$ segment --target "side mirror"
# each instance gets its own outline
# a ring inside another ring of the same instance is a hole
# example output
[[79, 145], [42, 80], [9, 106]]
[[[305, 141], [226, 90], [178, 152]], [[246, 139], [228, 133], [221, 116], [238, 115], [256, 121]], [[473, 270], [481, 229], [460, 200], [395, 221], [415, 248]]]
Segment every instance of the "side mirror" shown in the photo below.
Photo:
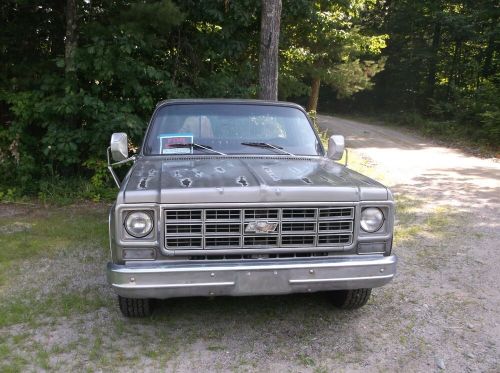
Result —
[[110, 145], [111, 155], [113, 160], [117, 162], [124, 160], [128, 158], [128, 139], [126, 133], [113, 133], [111, 137]]
[[344, 138], [342, 135], [334, 135], [329, 138], [328, 145], [327, 157], [333, 160], [339, 160], [342, 158], [344, 151], [345, 147], [345, 143]]

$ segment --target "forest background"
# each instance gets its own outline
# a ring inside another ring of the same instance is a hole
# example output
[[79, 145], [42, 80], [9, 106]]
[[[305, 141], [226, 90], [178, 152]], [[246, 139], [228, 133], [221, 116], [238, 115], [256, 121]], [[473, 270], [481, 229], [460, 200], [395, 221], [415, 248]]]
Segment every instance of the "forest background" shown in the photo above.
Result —
[[[34, 198], [61, 203], [82, 199], [110, 199], [116, 193], [107, 174], [105, 152], [112, 132], [128, 132], [132, 146], [138, 146], [156, 103], [163, 99], [197, 97], [257, 98], [258, 84], [261, 2], [254, 0], [171, 0], [149, 1], [101, 0], [5, 0], [0, 3], [0, 172], [0, 202]], [[363, 116], [395, 125], [408, 126], [433, 137], [496, 153], [500, 143], [500, 5], [494, 0], [465, 1], [423, 0], [342, 0], [336, 1], [282, 0], [281, 27], [279, 46], [279, 99], [301, 103], [314, 115], [316, 111], [338, 115]]]

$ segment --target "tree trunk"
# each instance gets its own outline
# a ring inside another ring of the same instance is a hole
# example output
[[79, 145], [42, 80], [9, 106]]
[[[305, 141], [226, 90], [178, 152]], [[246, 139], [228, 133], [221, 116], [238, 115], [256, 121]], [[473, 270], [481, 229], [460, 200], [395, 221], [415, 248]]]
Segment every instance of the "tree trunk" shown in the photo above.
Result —
[[73, 75], [75, 71], [75, 65], [74, 58], [77, 45], [76, 20], [77, 7], [76, 6], [76, 0], [66, 0], [66, 30], [64, 44], [65, 42], [65, 73], [68, 78], [72, 79], [71, 75]]
[[319, 95], [320, 83], [320, 78], [316, 77], [312, 79], [311, 92], [308, 100], [307, 109], [308, 112], [317, 111], [317, 107]]
[[495, 38], [493, 34], [491, 34], [488, 40], [488, 44], [484, 54], [485, 54], [484, 61], [481, 73], [482, 77], [486, 78], [492, 75], [495, 71], [496, 70], [492, 68], [492, 61], [493, 55], [495, 51]]
[[278, 51], [280, 28], [280, 23], [282, 4], [281, 0], [262, 0], [261, 24], [260, 41], [259, 70], [259, 99], [272, 100], [276, 101], [278, 96]]
[[454, 53], [453, 58], [448, 76], [448, 80], [447, 91], [446, 95], [447, 101], [451, 100], [452, 93], [452, 89], [456, 89], [458, 79], [457, 72], [458, 63], [460, 54], [461, 54], [462, 40], [458, 39], [455, 42]]
[[438, 57], [437, 55], [439, 50], [441, 39], [441, 23], [438, 19], [435, 24], [431, 49], [431, 55], [429, 61], [429, 66], [427, 82], [427, 98], [433, 98], [436, 81], [437, 65]]

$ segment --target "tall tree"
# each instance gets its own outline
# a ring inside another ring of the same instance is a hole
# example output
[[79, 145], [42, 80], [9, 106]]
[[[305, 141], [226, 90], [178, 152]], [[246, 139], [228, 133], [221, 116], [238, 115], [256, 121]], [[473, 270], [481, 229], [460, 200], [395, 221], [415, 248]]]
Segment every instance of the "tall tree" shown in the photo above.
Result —
[[259, 60], [259, 98], [267, 100], [277, 100], [278, 94], [278, 52], [282, 4], [281, 0], [262, 0], [261, 19], [260, 49]]
[[[295, 7], [288, 8], [284, 18], [286, 25], [283, 29], [283, 71], [288, 82], [301, 76], [301, 81], [309, 83], [309, 95], [307, 111], [316, 111], [322, 82], [331, 86], [336, 90], [338, 97], [345, 97], [372, 86], [371, 78], [377, 73], [383, 69], [384, 60], [373, 61], [385, 46], [386, 35], [373, 34], [363, 29], [362, 24], [362, 12], [368, 11], [374, 6], [372, 0], [362, 0], [354, 2], [333, 2], [325, 0], [296, 1]], [[295, 79], [289, 94], [302, 93], [306, 90]]]
[[65, 44], [65, 54], [64, 58], [65, 64], [65, 73], [69, 79], [73, 80], [73, 77], [68, 77], [75, 72], [75, 54], [77, 46], [77, 9], [76, 0], [67, 0], [66, 3], [65, 16], [66, 14], [66, 28], [64, 44]]

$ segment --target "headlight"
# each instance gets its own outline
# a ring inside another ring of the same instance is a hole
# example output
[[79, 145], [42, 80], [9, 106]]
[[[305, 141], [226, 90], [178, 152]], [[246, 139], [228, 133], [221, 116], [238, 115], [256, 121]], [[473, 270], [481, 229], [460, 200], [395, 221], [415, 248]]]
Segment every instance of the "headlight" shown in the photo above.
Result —
[[361, 227], [365, 232], [372, 233], [377, 232], [382, 226], [384, 222], [384, 215], [382, 211], [378, 208], [373, 207], [369, 207], [362, 210], [361, 215], [361, 222], [360, 220]]
[[153, 222], [152, 218], [149, 213], [143, 212], [131, 212], [126, 216], [124, 225], [127, 232], [132, 236], [137, 238], [141, 238], [147, 236], [152, 231], [153, 227]]

